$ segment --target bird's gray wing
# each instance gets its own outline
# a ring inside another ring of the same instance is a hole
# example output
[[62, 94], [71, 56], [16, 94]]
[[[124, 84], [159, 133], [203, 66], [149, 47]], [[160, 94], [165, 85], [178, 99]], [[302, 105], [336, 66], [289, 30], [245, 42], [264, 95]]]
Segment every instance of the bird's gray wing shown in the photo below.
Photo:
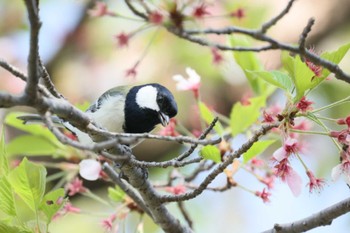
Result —
[[105, 100], [112, 96], [123, 95], [121, 96], [126, 96], [131, 87], [129, 86], [117, 86], [119, 87], [115, 87], [105, 92], [98, 98], [96, 102], [89, 107], [86, 111], [88, 112], [92, 112], [92, 113], [98, 110], [101, 106]]

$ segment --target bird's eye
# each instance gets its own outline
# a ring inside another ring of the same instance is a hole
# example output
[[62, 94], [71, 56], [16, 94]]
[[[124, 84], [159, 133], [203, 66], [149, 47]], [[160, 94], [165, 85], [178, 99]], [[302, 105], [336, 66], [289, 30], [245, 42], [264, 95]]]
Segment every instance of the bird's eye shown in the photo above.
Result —
[[161, 95], [157, 97], [157, 101], [160, 106], [164, 101], [165, 100], [164, 96], [161, 96]]

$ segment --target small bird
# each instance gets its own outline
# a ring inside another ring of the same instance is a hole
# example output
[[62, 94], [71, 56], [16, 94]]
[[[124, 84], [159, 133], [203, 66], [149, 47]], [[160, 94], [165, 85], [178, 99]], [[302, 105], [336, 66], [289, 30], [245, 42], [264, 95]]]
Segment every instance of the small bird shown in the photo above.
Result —
[[[177, 115], [177, 105], [173, 95], [167, 88], [159, 84], [153, 83], [135, 86], [118, 86], [107, 91], [100, 96], [94, 104], [93, 104], [87, 109], [86, 114], [96, 123], [100, 126], [111, 132], [126, 133], [143, 133], [152, 131], [158, 123], [166, 126], [171, 118]], [[68, 122], [59, 122], [62, 124], [76, 135], [79, 141], [84, 144], [87, 144], [92, 142], [91, 138], [86, 133], [82, 132], [69, 124]], [[20, 117], [25, 123], [34, 120], [34, 118], [24, 116]]]

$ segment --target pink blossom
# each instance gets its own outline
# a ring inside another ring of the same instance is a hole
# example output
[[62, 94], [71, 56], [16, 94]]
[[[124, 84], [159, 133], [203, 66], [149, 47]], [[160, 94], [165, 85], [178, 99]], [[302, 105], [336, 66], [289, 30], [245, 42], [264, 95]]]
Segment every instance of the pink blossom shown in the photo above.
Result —
[[130, 77], [135, 78], [137, 74], [137, 69], [136, 71], [137, 66], [134, 66], [130, 68], [125, 71], [125, 75], [126, 77]]
[[70, 213], [80, 213], [81, 209], [80, 211], [80, 208], [75, 207], [69, 202], [67, 202], [63, 209], [65, 211], [63, 212]]
[[81, 176], [82, 177], [87, 180], [93, 181], [98, 179], [102, 170], [101, 165], [99, 162], [93, 159], [84, 159], [86, 160], [82, 160], [79, 164], [79, 173]]
[[254, 194], [262, 199], [264, 203], [270, 202], [269, 196], [270, 198], [271, 193], [267, 192], [265, 188], [261, 191], [263, 192], [258, 191], [254, 192], [256, 193]]
[[347, 129], [339, 131], [332, 131], [329, 133], [330, 137], [334, 137], [337, 138], [338, 141], [343, 144], [349, 144], [350, 142], [350, 137], [349, 130]]
[[246, 13], [244, 9], [242, 8], [238, 8], [238, 9], [230, 13], [231, 18], [232, 17], [235, 17], [239, 19], [241, 19], [245, 17], [246, 15]]
[[154, 11], [150, 13], [148, 17], [149, 22], [153, 23], [154, 24], [159, 25], [163, 23], [164, 17], [162, 14], [157, 11]]
[[94, 8], [89, 10], [88, 13], [91, 17], [101, 17], [106, 15], [115, 16], [115, 14], [114, 13], [109, 11], [107, 6], [106, 3], [100, 1], [96, 1]]
[[346, 124], [347, 125], [349, 130], [350, 130], [350, 116], [345, 117], [347, 118], [342, 118], [337, 120], [337, 124], [342, 125]]
[[340, 176], [343, 175], [348, 185], [349, 184], [350, 186], [350, 153], [347, 149], [347, 151], [342, 151], [341, 154], [341, 159], [342, 159], [341, 163], [334, 167], [331, 174], [332, 178], [334, 181], [339, 179]]
[[260, 183], [261, 182], [266, 185], [268, 189], [272, 189], [274, 187], [275, 177], [274, 175], [270, 175], [264, 178], [260, 179]]
[[298, 102], [296, 106], [300, 111], [304, 112], [308, 111], [312, 109], [311, 104], [312, 106], [313, 102], [306, 100], [306, 97], [304, 95], [299, 102]]
[[212, 57], [213, 57], [212, 60], [215, 65], [217, 65], [221, 63], [224, 59], [222, 55], [217, 48], [213, 48], [211, 49]]
[[160, 135], [165, 136], [174, 136], [174, 137], [179, 135], [179, 134], [176, 130], [176, 119], [172, 118], [167, 126], [162, 129], [159, 133]]
[[68, 195], [71, 196], [75, 195], [77, 193], [82, 193], [86, 191], [86, 189], [83, 185], [83, 181], [77, 177], [72, 181], [72, 182], [67, 185], [67, 188], [69, 191]]
[[309, 179], [309, 184], [308, 182], [309, 190], [310, 193], [314, 191], [315, 190], [322, 190], [324, 183], [325, 183], [323, 179], [317, 178], [314, 176], [314, 175], [310, 170], [306, 171], [306, 172]]
[[52, 217], [52, 220], [56, 220], [65, 215], [68, 213], [79, 213], [82, 211], [78, 208], [73, 206], [70, 202], [66, 202], [66, 203], [63, 208]]
[[166, 191], [175, 195], [177, 195], [184, 194], [186, 191], [186, 187], [184, 185], [180, 184], [179, 184], [175, 186], [170, 186], [165, 188], [165, 192]]
[[208, 5], [207, 5], [204, 3], [202, 3], [202, 4], [195, 7], [192, 14], [195, 18], [202, 18], [206, 15], [210, 15], [210, 14], [207, 9]]
[[288, 158], [290, 154], [292, 154], [298, 151], [298, 143], [296, 139], [288, 137], [285, 141], [283, 146], [276, 150], [273, 154], [274, 159], [278, 160], [276, 161], [281, 161], [284, 159]]
[[113, 222], [114, 222], [116, 218], [116, 214], [113, 214], [106, 219], [102, 220], [101, 224], [104, 228], [105, 230], [110, 231], [112, 230], [113, 226]]
[[[321, 77], [322, 75], [322, 66], [319, 66], [310, 61], [306, 58], [305, 57], [305, 62], [308, 67], [317, 77]], [[313, 53], [317, 55], [316, 51], [312, 48], [311, 49], [310, 47], [309, 52]]]
[[173, 76], [173, 80], [177, 82], [176, 86], [177, 90], [189, 90], [193, 91], [194, 94], [197, 99], [199, 96], [199, 90], [201, 78], [196, 72], [196, 71], [191, 68], [187, 67], [186, 70], [187, 75], [188, 73], [188, 77], [187, 79], [185, 78], [181, 75], [175, 75]]
[[123, 32], [120, 33], [114, 36], [117, 41], [117, 43], [119, 47], [124, 47], [128, 46], [129, 41], [131, 36], [129, 35], [131, 34], [127, 34]]
[[288, 159], [283, 159], [274, 167], [275, 169], [275, 174], [276, 176], [281, 178], [282, 181], [287, 182], [288, 185], [294, 196], [296, 196], [300, 195], [302, 186], [302, 182], [301, 178], [288, 163]]
[[275, 115], [274, 117], [273, 114], [268, 113], [266, 110], [263, 110], [263, 118], [262, 122], [265, 123], [272, 123], [276, 121]]
[[240, 100], [240, 102], [243, 106], [247, 106], [251, 104], [250, 99], [253, 95], [252, 92], [246, 92], [246, 94], [245, 92]]

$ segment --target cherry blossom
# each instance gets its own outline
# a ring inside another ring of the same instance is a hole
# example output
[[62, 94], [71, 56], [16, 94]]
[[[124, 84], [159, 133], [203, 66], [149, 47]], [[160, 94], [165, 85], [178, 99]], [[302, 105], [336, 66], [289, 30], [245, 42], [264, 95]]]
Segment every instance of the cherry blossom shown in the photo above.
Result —
[[106, 3], [100, 1], [96, 1], [94, 8], [89, 10], [88, 13], [91, 17], [101, 17], [106, 15], [115, 16], [115, 13], [109, 11], [107, 6]]
[[113, 222], [114, 222], [116, 218], [116, 214], [113, 214], [106, 219], [102, 220], [101, 224], [106, 231], [112, 231], [113, 226]]
[[176, 119], [172, 118], [167, 126], [162, 129], [159, 133], [160, 135], [165, 136], [179, 136], [179, 134], [176, 130]]
[[306, 100], [306, 97], [304, 95], [299, 102], [298, 102], [296, 106], [300, 111], [305, 112], [306, 112], [312, 109], [311, 104], [312, 106], [313, 102]]
[[302, 180], [301, 178], [288, 163], [288, 159], [283, 159], [274, 167], [275, 169], [275, 174], [276, 176], [281, 178], [281, 180], [287, 183], [294, 196], [296, 196], [300, 195], [302, 187]]
[[186, 187], [184, 185], [180, 184], [179, 184], [175, 186], [170, 186], [165, 188], [165, 192], [166, 191], [175, 195], [177, 195], [182, 194], [186, 192]]
[[276, 150], [273, 154], [274, 159], [278, 160], [276, 161], [281, 161], [284, 159], [288, 158], [290, 154], [292, 154], [298, 151], [298, 142], [296, 139], [289, 137], [285, 140], [285, 141], [283, 146]]
[[199, 90], [201, 78], [197, 73], [196, 71], [191, 68], [187, 67], [186, 70], [187, 75], [188, 73], [188, 77], [187, 79], [185, 78], [181, 75], [175, 75], [173, 76], [173, 80], [177, 82], [176, 86], [177, 90], [183, 91], [188, 90], [194, 91], [193, 92], [196, 98], [200, 97], [199, 96]]
[[267, 192], [265, 188], [261, 191], [263, 192], [257, 191], [256, 190], [255, 195], [259, 197], [263, 200], [264, 203], [270, 202], [269, 196], [270, 198], [271, 194], [272, 193]]
[[210, 15], [210, 14], [207, 9], [208, 5], [207, 5], [203, 3], [200, 5], [195, 7], [192, 14], [195, 18], [202, 18], [206, 15]]
[[82, 177], [87, 180], [93, 181], [98, 179], [102, 170], [101, 165], [99, 162], [93, 159], [84, 159], [86, 160], [82, 160], [79, 164], [79, 173], [81, 176]]
[[343, 175], [348, 185], [349, 184], [350, 186], [350, 153], [348, 149], [347, 151], [343, 151], [341, 152], [341, 156], [342, 162], [334, 167], [332, 170], [331, 176], [333, 180], [333, 181], [338, 180], [341, 175]]
[[72, 181], [72, 182], [67, 185], [67, 188], [69, 192], [68, 193], [69, 196], [72, 196], [78, 193], [82, 193], [86, 191], [86, 189], [83, 185], [83, 181], [77, 177]]
[[239, 19], [241, 19], [245, 17], [246, 15], [246, 11], [242, 8], [238, 8], [238, 9], [230, 13], [231, 18], [232, 17], [235, 17]]
[[130, 37], [130, 34], [127, 34], [123, 32], [120, 33], [114, 36], [117, 41], [118, 46], [120, 47], [124, 47], [128, 46], [129, 41]]
[[154, 24], [159, 25], [163, 23], [164, 17], [162, 14], [157, 11], [154, 11], [150, 13], [148, 17], [149, 22], [153, 23]]
[[315, 190], [320, 190], [318, 191], [322, 190], [323, 186], [325, 183], [323, 179], [318, 178], [317, 179], [314, 175], [310, 170], [307, 170], [306, 173], [309, 179], [309, 183], [308, 184], [310, 193], [314, 191]]

